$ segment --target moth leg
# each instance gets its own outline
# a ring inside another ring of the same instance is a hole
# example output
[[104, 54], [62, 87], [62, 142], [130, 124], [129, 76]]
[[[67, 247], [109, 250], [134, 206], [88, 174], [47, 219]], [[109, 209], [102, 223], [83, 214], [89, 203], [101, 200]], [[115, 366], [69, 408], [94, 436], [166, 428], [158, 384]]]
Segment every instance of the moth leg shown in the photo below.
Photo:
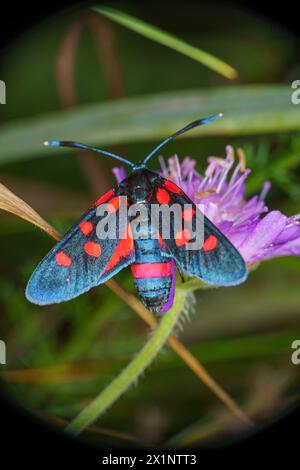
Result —
[[185, 283], [185, 279], [184, 274], [180, 266], [176, 263], [176, 267], [180, 276], [182, 283]]

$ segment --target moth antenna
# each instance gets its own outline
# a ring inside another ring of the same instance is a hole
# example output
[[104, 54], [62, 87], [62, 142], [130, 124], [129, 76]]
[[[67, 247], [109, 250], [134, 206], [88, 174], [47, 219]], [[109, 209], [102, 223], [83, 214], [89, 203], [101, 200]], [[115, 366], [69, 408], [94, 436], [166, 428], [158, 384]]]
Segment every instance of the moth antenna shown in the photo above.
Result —
[[144, 159], [143, 164], [146, 164], [148, 161], [159, 149], [179, 135], [184, 133], [192, 129], [201, 125], [206, 124], [220, 118], [224, 115], [221, 113], [210, 116], [210, 117], [206, 118], [203, 118], [192, 122], [165, 139], [165, 140], [158, 145], [154, 150], [152, 150], [150, 154]]
[[96, 147], [86, 145], [81, 143], [70, 141], [59, 141], [53, 140], [51, 141], [46, 141], [45, 140], [44, 145], [48, 146], [57, 147], [66, 147], [82, 149], [89, 150], [91, 151], [100, 153], [104, 155], [109, 156], [133, 167], [134, 167], [134, 164], [128, 160], [120, 156], [110, 152], [100, 149]]

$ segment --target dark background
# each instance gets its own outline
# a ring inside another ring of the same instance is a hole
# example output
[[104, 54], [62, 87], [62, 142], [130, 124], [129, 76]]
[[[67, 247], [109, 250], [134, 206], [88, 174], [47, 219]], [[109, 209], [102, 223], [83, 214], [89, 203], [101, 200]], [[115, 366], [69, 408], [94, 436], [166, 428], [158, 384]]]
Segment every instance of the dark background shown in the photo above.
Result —
[[[41, 463], [45, 460], [50, 464], [60, 465], [62, 460], [66, 461], [70, 466], [74, 462], [78, 463], [82, 460], [86, 469], [101, 464], [101, 448], [94, 449], [59, 433], [55, 430], [34, 420], [30, 414], [19, 408], [0, 392], [0, 463], [5, 456], [9, 458], [9, 469], [16, 460], [26, 464]], [[50, 14], [74, 3], [70, 1], [50, 1], [52, 2], [34, 3], [23, 2], [16, 4], [7, 2], [5, 6], [1, 4], [1, 15], [0, 44], [2, 48], [23, 32]], [[240, 443], [231, 445], [226, 449], [251, 451], [264, 449], [270, 457], [280, 451], [292, 451], [300, 440], [297, 430], [300, 420], [300, 410], [295, 410], [290, 415], [285, 417], [274, 425], [260, 432], [256, 432], [255, 436], [246, 438]], [[256, 4], [252, 1], [239, 1], [243, 4], [265, 16], [276, 20], [283, 25], [298, 32], [300, 27], [298, 23], [296, 7], [293, 2], [276, 3], [267, 1]], [[129, 455], [130, 452], [123, 449], [119, 455]], [[113, 455], [118, 455], [118, 451], [112, 450]], [[163, 452], [154, 450], [153, 453], [158, 454]], [[172, 8], [172, 2], [165, 2], [170, 4], [170, 12]], [[200, 456], [207, 451], [201, 450]], [[190, 453], [196, 453], [194, 448]], [[106, 449], [105, 454], [111, 452]], [[34, 452], [31, 448], [34, 443]], [[80, 2], [83, 4], [91, 2]]]

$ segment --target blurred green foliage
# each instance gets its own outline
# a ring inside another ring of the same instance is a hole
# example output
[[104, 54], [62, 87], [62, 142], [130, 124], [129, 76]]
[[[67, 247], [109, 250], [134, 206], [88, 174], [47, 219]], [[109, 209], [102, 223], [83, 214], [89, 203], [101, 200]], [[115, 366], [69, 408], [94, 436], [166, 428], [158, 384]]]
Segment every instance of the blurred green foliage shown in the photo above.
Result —
[[[217, 7], [192, 4], [187, 8], [176, 7], [171, 17], [167, 8], [148, 5], [143, 7], [122, 4], [121, 9], [161, 27], [233, 65], [239, 72], [238, 82], [231, 83], [195, 62], [115, 24], [111, 25], [117, 41], [117, 57], [121, 67], [125, 95], [133, 105], [122, 120], [111, 110], [123, 108], [122, 102], [110, 103], [107, 98], [108, 88], [93, 38], [87, 30], [83, 33], [77, 53], [75, 74], [77, 106], [73, 110], [61, 112], [55, 79], [57, 53], [67, 29], [83, 12], [71, 11], [43, 22], [3, 52], [0, 76], [7, 84], [7, 105], [0, 108], [0, 145], [1, 181], [34, 207], [59, 230], [64, 231], [77, 219], [92, 199], [86, 176], [73, 153], [56, 153], [39, 147], [42, 139], [64, 136], [103, 144], [120, 144], [120, 152], [137, 162], [161, 137], [192, 117], [226, 109], [228, 118], [210, 128], [216, 135], [178, 140], [165, 149], [164, 155], [189, 155], [199, 160], [199, 170], [205, 169], [207, 155], [224, 155], [224, 144], [243, 147], [252, 171], [247, 188], [249, 195], [259, 191], [264, 180], [270, 179], [273, 185], [267, 201], [270, 208], [279, 208], [289, 215], [299, 212], [299, 165], [300, 161], [299, 110], [289, 102], [290, 79], [296, 79], [298, 39], [279, 26], [231, 6]], [[144, 325], [120, 299], [103, 286], [71, 302], [44, 308], [31, 305], [24, 299], [24, 287], [31, 272], [53, 243], [47, 236], [23, 221], [1, 214], [1, 280], [0, 284], [1, 322], [0, 337], [7, 342], [8, 365], [2, 375], [6, 389], [23, 405], [51, 422], [55, 418], [69, 420], [109, 383], [143, 345], [148, 333]], [[300, 337], [299, 259], [286, 258], [265, 263], [251, 275], [247, 284], [233, 288], [197, 292], [197, 311], [185, 325], [180, 338], [230, 394], [260, 423], [265, 423], [293, 404], [299, 396], [300, 385], [296, 367], [290, 361], [292, 341]], [[175, 355], [167, 347], [136, 387], [128, 391], [96, 425], [96, 429], [85, 432], [86, 439], [108, 445], [189, 445], [208, 442], [239, 434], [220, 404]], [[107, 187], [112, 184], [111, 161], [98, 159], [98, 165]], [[243, 94], [243, 85], [255, 90], [262, 84], [270, 99]], [[123, 271], [117, 277], [118, 282], [129, 291], [134, 292], [129, 272]], [[229, 136], [222, 135], [231, 121], [231, 109], [234, 117], [234, 127]], [[151, 115], [151, 96], [155, 94], [156, 103]], [[245, 130], [245, 124], [252, 126], [251, 137]], [[165, 94], [172, 96], [166, 109]], [[110, 430], [126, 434], [112, 436]], [[210, 96], [217, 96], [211, 106]], [[276, 121], [272, 129], [266, 125]]]

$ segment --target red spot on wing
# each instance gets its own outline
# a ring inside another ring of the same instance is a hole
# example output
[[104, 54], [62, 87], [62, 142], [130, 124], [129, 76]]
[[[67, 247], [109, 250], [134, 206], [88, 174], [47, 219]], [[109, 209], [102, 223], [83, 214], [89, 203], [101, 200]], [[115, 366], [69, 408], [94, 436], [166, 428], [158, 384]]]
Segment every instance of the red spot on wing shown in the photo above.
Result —
[[93, 228], [93, 224], [91, 222], [87, 221], [84, 221], [80, 223], [79, 227], [83, 235], [87, 236], [88, 235], [92, 232]]
[[134, 278], [139, 279], [139, 278], [146, 279], [144, 278], [166, 277], [171, 276], [171, 262], [150, 263], [131, 264], [131, 270]]
[[134, 248], [134, 245], [132, 232], [130, 224], [128, 224], [126, 231], [126, 238], [121, 238], [113, 254], [104, 271], [104, 274], [115, 268], [122, 258], [127, 258], [132, 252]]
[[183, 192], [182, 191], [176, 184], [168, 180], [164, 182], [163, 186], [167, 189], [174, 193], [175, 193], [179, 194]]
[[182, 214], [182, 216], [183, 220], [184, 220], [188, 222], [192, 221], [192, 219], [195, 214], [195, 209], [191, 208], [187, 208], [186, 210], [185, 208]]
[[89, 255], [90, 256], [98, 258], [101, 254], [101, 248], [100, 244], [89, 241], [90, 242], [85, 243], [84, 248], [85, 253]]
[[118, 208], [119, 210], [120, 202], [120, 198], [121, 197], [117, 196], [115, 197], [109, 201], [108, 206], [109, 213], [110, 212], [117, 212]]
[[114, 194], [114, 191], [112, 190], [110, 190], [107, 192], [97, 200], [94, 204], [94, 206], [98, 206], [103, 203], [107, 202], [110, 197]]
[[184, 229], [184, 230], [177, 232], [177, 234], [175, 236], [175, 242], [178, 247], [184, 246], [191, 238], [191, 233], [189, 229]]
[[156, 193], [156, 197], [159, 204], [168, 204], [170, 200], [170, 197], [167, 191], [159, 187]]
[[216, 248], [218, 241], [218, 240], [214, 235], [210, 235], [205, 241], [202, 248], [204, 249], [202, 250], [206, 252], [209, 251], [213, 250]]
[[72, 260], [71, 259], [67, 254], [62, 251], [61, 251], [57, 253], [55, 257], [57, 265], [62, 266], [68, 267], [72, 264]]

